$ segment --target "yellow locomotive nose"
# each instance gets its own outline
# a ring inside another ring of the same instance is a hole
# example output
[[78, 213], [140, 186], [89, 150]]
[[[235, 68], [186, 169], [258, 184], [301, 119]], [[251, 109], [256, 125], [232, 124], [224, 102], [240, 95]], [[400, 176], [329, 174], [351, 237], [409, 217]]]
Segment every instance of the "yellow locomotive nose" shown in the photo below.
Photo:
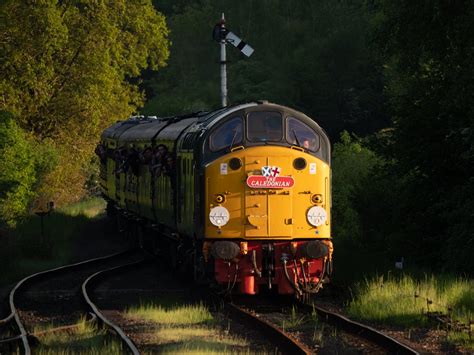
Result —
[[297, 147], [288, 147], [272, 145], [264, 145], [235, 150], [209, 164], [205, 169], [206, 204], [211, 218], [224, 217], [224, 214], [217, 216], [216, 208], [225, 208], [228, 218], [225, 224], [217, 225], [213, 219], [206, 222], [205, 233], [206, 240], [211, 244], [211, 251], [215, 264], [215, 279], [223, 285], [230, 277], [238, 284], [239, 292], [247, 294], [256, 294], [263, 285], [269, 288], [276, 287], [281, 294], [312, 292], [317, 292], [323, 283], [327, 268], [331, 266], [330, 229], [330, 188], [329, 184], [330, 174], [329, 166], [325, 162]]
[[[218, 204], [229, 210], [229, 221], [219, 229], [210, 221], [206, 222], [206, 238], [257, 239], [299, 239], [330, 238], [330, 206], [326, 205], [329, 200], [329, 180], [330, 170], [328, 165], [314, 156], [297, 149], [275, 146], [257, 146], [232, 152], [211, 163], [206, 169], [206, 204], [208, 212]], [[228, 168], [232, 160], [240, 163], [234, 165], [235, 169]]]

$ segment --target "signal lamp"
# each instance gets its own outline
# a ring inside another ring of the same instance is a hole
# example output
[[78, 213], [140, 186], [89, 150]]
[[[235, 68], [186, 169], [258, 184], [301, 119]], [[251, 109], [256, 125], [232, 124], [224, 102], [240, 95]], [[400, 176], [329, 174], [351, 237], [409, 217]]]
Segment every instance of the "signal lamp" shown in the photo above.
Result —
[[229, 167], [233, 170], [237, 170], [241, 168], [243, 164], [242, 163], [241, 159], [237, 158], [231, 158], [229, 162]]
[[296, 158], [293, 162], [293, 167], [297, 170], [303, 170], [307, 165], [307, 163], [305, 159], [300, 157], [301, 158]]

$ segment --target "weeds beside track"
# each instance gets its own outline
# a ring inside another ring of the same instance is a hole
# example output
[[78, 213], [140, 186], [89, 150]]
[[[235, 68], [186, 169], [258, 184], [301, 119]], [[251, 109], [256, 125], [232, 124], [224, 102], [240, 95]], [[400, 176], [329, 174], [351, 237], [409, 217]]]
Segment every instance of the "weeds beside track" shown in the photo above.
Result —
[[23, 350], [25, 354], [31, 354], [31, 350], [30, 341], [32, 340], [31, 331], [28, 330], [21, 318], [18, 305], [17, 304], [17, 299], [22, 292], [24, 292], [28, 285], [30, 286], [36, 282], [43, 281], [51, 277], [57, 277], [65, 275], [72, 271], [76, 272], [82, 268], [92, 266], [102, 262], [109, 262], [117, 258], [122, 258], [132, 251], [124, 251], [109, 255], [91, 259], [76, 263], [36, 273], [28, 276], [18, 282], [11, 291], [9, 297], [10, 315], [1, 320], [0, 319], [0, 324], [5, 325], [14, 320], [18, 336], [10, 339], [13, 340], [21, 340]]

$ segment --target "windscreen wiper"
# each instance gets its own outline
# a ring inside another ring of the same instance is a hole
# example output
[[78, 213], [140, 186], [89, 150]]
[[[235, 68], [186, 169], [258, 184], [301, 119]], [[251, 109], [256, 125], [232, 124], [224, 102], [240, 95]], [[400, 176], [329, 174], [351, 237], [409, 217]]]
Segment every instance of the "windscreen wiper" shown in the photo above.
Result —
[[232, 138], [231, 144], [229, 150], [230, 148], [230, 152], [232, 150], [234, 143], [238, 132], [236, 129]]
[[301, 145], [299, 141], [296, 133], [294, 129], [292, 131], [297, 144], [297, 145], [301, 147]]

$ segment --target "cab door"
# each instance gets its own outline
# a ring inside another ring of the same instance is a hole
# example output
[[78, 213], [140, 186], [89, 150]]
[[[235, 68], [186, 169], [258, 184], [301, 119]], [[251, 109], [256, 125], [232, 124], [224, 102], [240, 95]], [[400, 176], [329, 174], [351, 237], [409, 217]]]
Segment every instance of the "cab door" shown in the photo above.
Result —
[[[255, 188], [249, 187], [245, 182], [245, 210], [246, 224], [245, 232], [246, 237], [259, 237], [288, 238], [292, 237], [293, 229], [293, 219], [292, 188]], [[290, 155], [284, 153], [283, 149], [273, 147], [269, 148], [262, 147], [257, 149], [263, 154], [250, 155], [246, 157], [245, 172], [247, 177], [253, 175], [262, 175], [262, 168], [264, 167], [276, 170], [271, 174], [278, 172], [278, 176], [292, 176], [292, 169], [291, 165], [292, 159]], [[273, 153], [266, 156], [262, 153]]]
[[[267, 213], [271, 222], [268, 226], [268, 236], [277, 238], [280, 237], [292, 237], [293, 233], [293, 209], [292, 188], [284, 188], [280, 189], [269, 189], [267, 197], [268, 211]], [[291, 176], [292, 170], [291, 164], [292, 160], [290, 156], [284, 155], [275, 155], [277, 154], [268, 157], [267, 166], [278, 168], [280, 176]]]
[[[268, 214], [268, 200], [267, 189], [258, 189], [249, 187], [245, 181], [245, 186], [245, 217], [245, 236], [251, 238], [267, 237], [269, 235]], [[244, 167], [245, 165], [245, 180], [248, 176], [255, 175], [261, 175], [261, 167], [267, 165], [267, 157], [260, 155], [249, 155], [245, 157]]]

